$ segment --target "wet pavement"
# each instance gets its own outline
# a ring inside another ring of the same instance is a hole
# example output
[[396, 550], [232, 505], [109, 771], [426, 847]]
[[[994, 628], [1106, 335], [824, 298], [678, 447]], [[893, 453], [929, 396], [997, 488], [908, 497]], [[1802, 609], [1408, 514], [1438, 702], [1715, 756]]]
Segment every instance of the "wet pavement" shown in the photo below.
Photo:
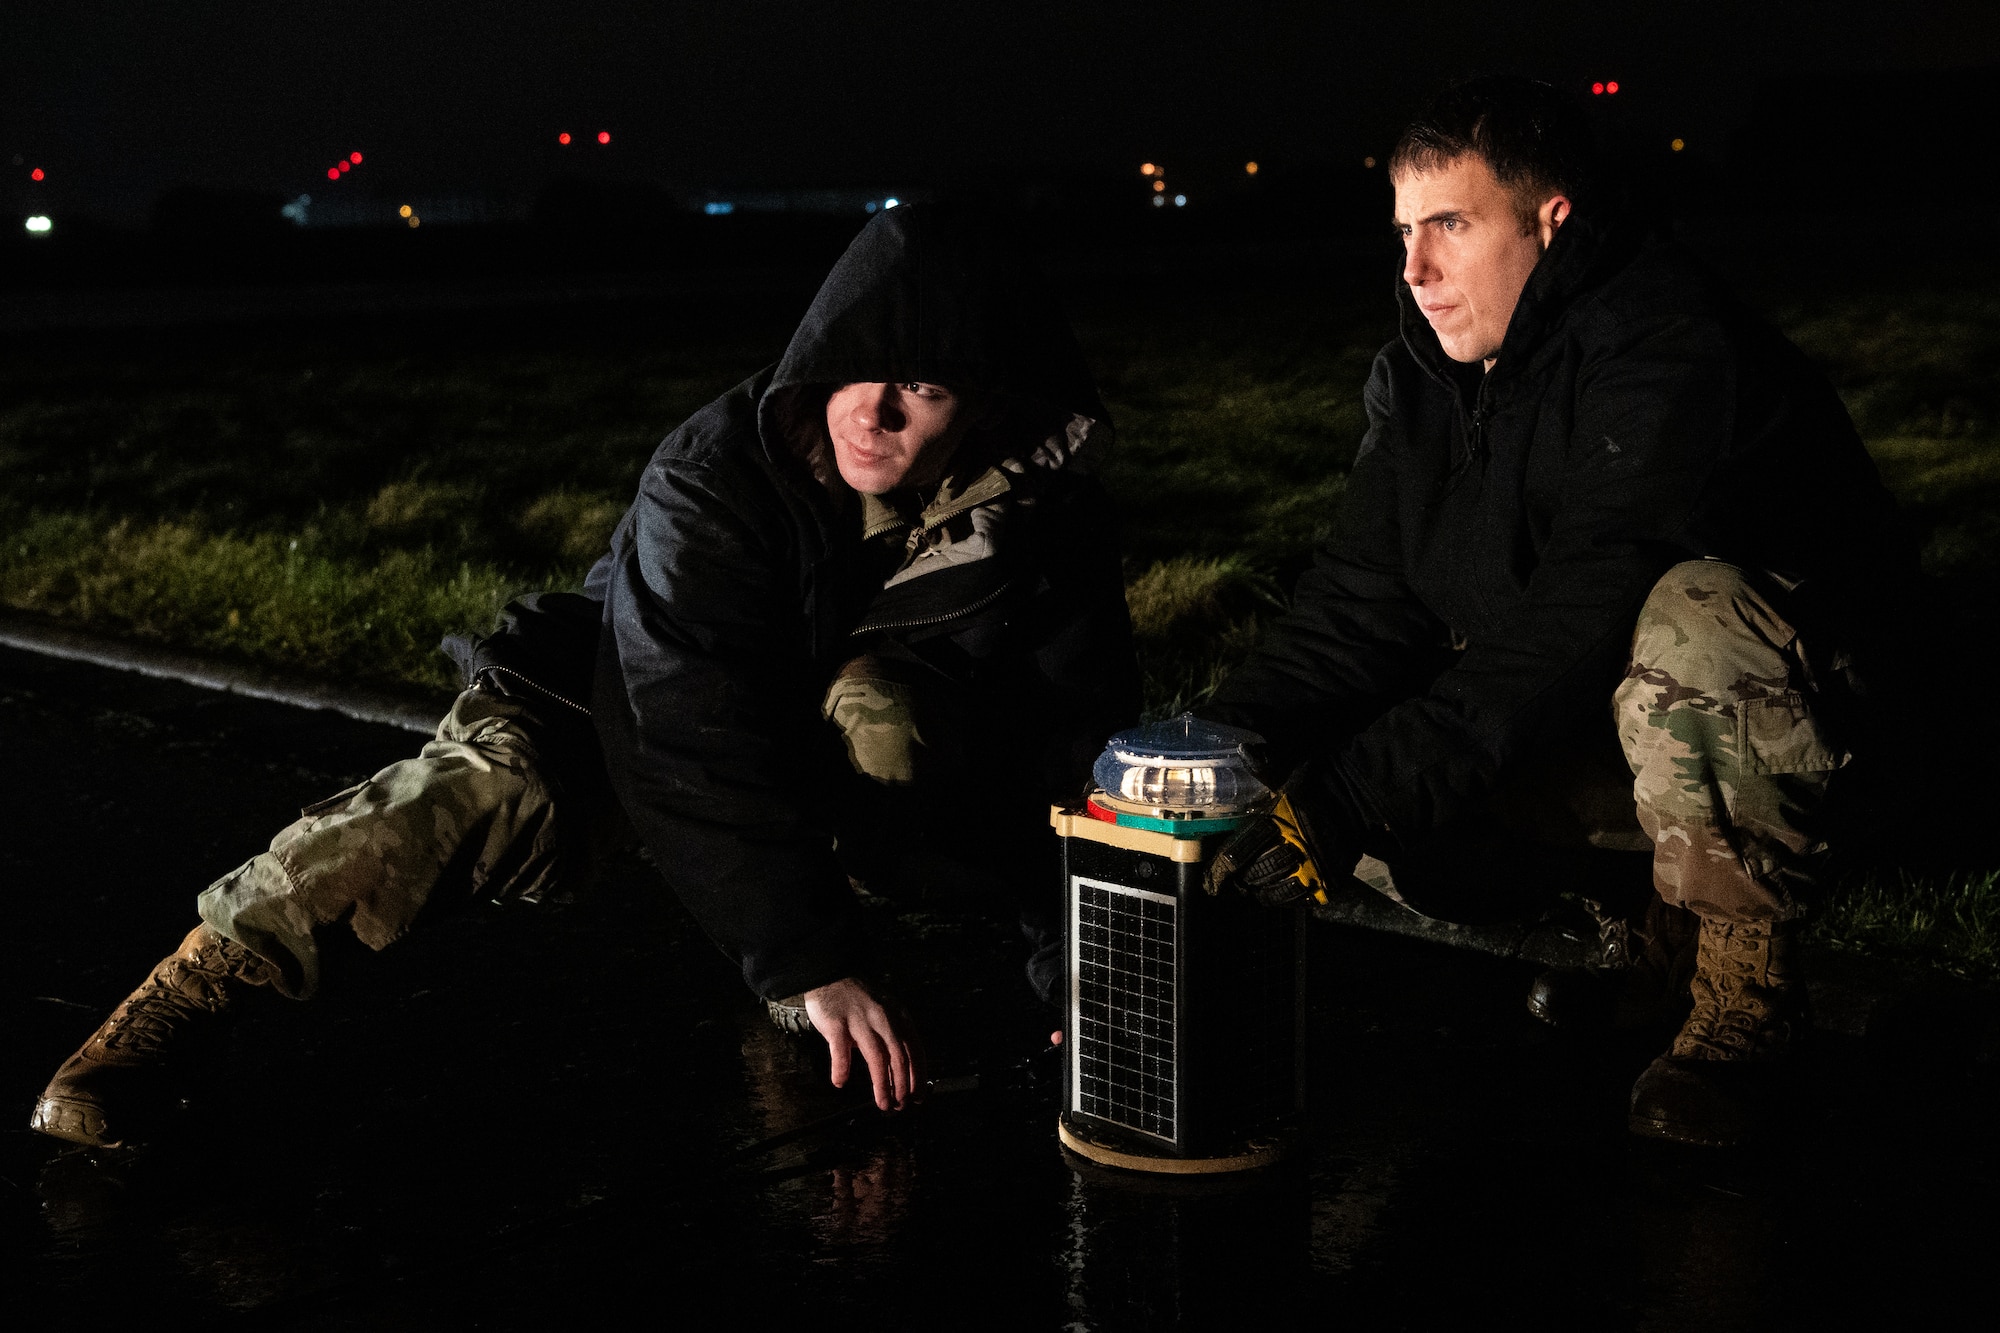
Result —
[[1259, 1179], [1191, 1187], [1073, 1172], [1055, 1148], [1057, 1073], [1006, 922], [950, 902], [874, 906], [904, 994], [925, 1018], [936, 1073], [955, 1082], [918, 1114], [881, 1118], [826, 1085], [822, 1055], [779, 1034], [643, 863], [624, 863], [575, 905], [452, 916], [377, 956], [359, 949], [329, 958], [327, 993], [308, 1007], [274, 1000], [248, 1015], [172, 1144], [132, 1158], [94, 1159], [19, 1128], [52, 1069], [192, 923], [193, 893], [255, 850], [298, 809], [413, 748], [408, 733], [90, 667], [0, 651], [0, 746], [9, 776], [0, 872], [8, 901], [4, 1097], [0, 1097], [0, 1237], [7, 1313], [62, 1312], [66, 1327], [433, 1328], [569, 1327], [589, 1319], [828, 1318], [887, 1327], [1168, 1328], [1316, 1318], [1376, 1329], [1522, 1321], [1611, 1329], [1919, 1326], [1944, 1320], [1986, 1287], [1995, 1238], [2000, 1072], [1911, 1018], [1864, 1039], [1825, 1036], [1811, 1058], [1812, 1110], [1784, 1140], [1757, 1152], [1707, 1153], [1634, 1140], [1623, 1129], [1623, 1098], [1651, 1051], [1642, 1043], [1554, 1035], [1523, 1012], [1527, 965], [1337, 926], [1311, 932], [1311, 1122], [1297, 1162]]

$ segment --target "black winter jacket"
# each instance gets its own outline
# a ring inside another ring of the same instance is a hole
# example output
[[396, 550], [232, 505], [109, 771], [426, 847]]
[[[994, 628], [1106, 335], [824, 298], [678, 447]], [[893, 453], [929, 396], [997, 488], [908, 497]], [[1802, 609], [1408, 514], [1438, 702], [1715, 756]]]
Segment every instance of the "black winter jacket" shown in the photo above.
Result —
[[[704, 407], [662, 442], [586, 591], [604, 601], [605, 639], [597, 657], [592, 709], [614, 787], [664, 875], [757, 992], [776, 999], [861, 970], [857, 904], [834, 855], [826, 794], [846, 770], [845, 754], [818, 709], [835, 670], [860, 650], [889, 647], [927, 669], [1011, 701], [1004, 745], [1037, 751], [1051, 797], [1081, 779], [1103, 737], [1136, 714], [1137, 680], [1113, 526], [1084, 456], [1108, 442], [1109, 424], [1063, 316], [1023, 269], [953, 213], [908, 205], [872, 219], [829, 276], [780, 362]], [[915, 380], [982, 391], [1048, 428], [977, 464], [976, 506], [922, 530], [895, 579], [863, 543], [859, 499], [839, 481], [824, 433], [824, 401], [838, 383]]]
[[1914, 573], [1888, 496], [1837, 396], [1791, 344], [1729, 302], [1703, 275], [1665, 249], [1633, 244], [1579, 216], [1565, 224], [1531, 276], [1490, 373], [1449, 360], [1401, 282], [1401, 337], [1379, 353], [1364, 393], [1368, 421], [1332, 535], [1298, 584], [1292, 609], [1218, 692], [1213, 712], [1271, 736], [1284, 763], [1313, 759], [1306, 776], [1335, 820], [1370, 850], [1391, 852], [1447, 824], [1497, 784], [1527, 749], [1609, 720], [1608, 700], [1622, 674], [1638, 609], [1657, 579], [1676, 562], [1709, 555], [1774, 576], [1818, 634], [1859, 638], [1880, 589]]

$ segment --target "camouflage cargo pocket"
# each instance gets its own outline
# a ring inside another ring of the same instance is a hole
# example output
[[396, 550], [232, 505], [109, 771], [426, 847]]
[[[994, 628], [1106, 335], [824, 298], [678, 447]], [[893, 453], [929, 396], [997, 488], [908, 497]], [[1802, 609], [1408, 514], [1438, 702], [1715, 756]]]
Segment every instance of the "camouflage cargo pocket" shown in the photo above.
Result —
[[1851, 756], [1833, 744], [1803, 695], [1798, 690], [1787, 690], [1767, 696], [1743, 699], [1737, 703], [1737, 756], [1744, 772], [1755, 774], [1822, 773], [1843, 768]]
[[311, 819], [345, 806], [350, 799], [369, 785], [365, 779], [328, 797], [301, 808], [300, 818]]

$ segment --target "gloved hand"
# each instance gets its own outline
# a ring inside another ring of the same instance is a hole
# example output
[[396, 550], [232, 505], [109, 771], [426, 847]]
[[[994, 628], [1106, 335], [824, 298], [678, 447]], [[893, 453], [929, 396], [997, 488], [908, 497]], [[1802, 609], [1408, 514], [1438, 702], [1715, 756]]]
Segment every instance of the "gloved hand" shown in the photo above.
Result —
[[[1271, 809], [1253, 817], [1226, 840], [1208, 868], [1203, 885], [1209, 895], [1218, 895], [1225, 885], [1267, 907], [1290, 907], [1310, 899], [1323, 903], [1327, 901], [1320, 864], [1341, 865], [1341, 839], [1333, 835], [1332, 820], [1302, 818], [1300, 806], [1306, 803], [1295, 799], [1307, 778], [1300, 774], [1283, 787]], [[1351, 866], [1356, 856], [1348, 853], [1343, 864]]]

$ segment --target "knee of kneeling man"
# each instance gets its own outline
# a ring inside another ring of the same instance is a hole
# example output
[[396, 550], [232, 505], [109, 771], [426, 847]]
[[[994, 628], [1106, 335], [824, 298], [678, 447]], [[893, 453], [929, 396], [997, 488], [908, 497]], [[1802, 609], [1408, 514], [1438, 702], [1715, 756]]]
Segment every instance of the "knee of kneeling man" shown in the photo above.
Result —
[[894, 727], [862, 726], [844, 730], [843, 735], [851, 765], [858, 774], [888, 786], [912, 786], [921, 779], [920, 746], [913, 732]]
[[1788, 649], [1797, 636], [1792, 626], [1740, 568], [1720, 561], [1700, 560], [1677, 563], [1655, 584], [1640, 611], [1634, 631], [1628, 681], [1671, 682], [1683, 690], [1712, 694], [1735, 694], [1748, 678], [1769, 687], [1781, 686], [1790, 672]]
[[899, 682], [858, 676], [843, 676], [834, 683], [825, 705], [825, 717], [838, 729], [846, 746], [851, 764], [857, 773], [891, 786], [907, 785], [917, 780], [922, 742], [917, 724], [914, 691]]

